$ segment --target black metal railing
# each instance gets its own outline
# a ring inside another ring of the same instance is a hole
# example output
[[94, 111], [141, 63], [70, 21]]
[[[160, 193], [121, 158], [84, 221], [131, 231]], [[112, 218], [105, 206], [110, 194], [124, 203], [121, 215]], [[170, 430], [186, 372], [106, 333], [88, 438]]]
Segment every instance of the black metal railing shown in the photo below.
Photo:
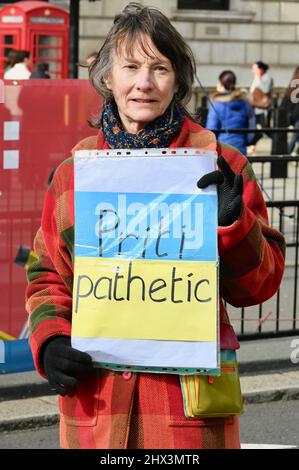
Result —
[[[268, 208], [270, 224], [282, 232], [286, 239], [286, 265], [284, 277], [280, 289], [273, 297], [261, 305], [238, 309], [228, 306], [228, 312], [236, 332], [240, 340], [293, 335], [299, 334], [298, 296], [297, 292], [298, 284], [299, 238], [299, 214], [298, 187], [299, 157], [283, 156], [260, 156], [249, 158], [255, 172], [258, 181], [264, 194], [264, 198]], [[287, 165], [288, 178], [271, 178], [271, 167], [273, 163]]]
[[[286, 200], [292, 200], [296, 201], [298, 198], [299, 156], [270, 155], [268, 156], [263, 156], [247, 157], [252, 166], [263, 193], [265, 201]], [[273, 209], [272, 207], [270, 219], [271, 223], [273, 222]]]
[[247, 133], [260, 132], [272, 137], [271, 155], [248, 157], [264, 196], [268, 209], [270, 225], [282, 232], [286, 239], [286, 264], [284, 276], [279, 290], [272, 298], [260, 305], [238, 309], [227, 304], [229, 316], [236, 332], [240, 340], [295, 335], [299, 334], [298, 296], [297, 291], [298, 287], [299, 235], [299, 210], [298, 191], [299, 156], [286, 155], [287, 149], [287, 133], [299, 132], [299, 128], [279, 127], [283, 121], [278, 120], [280, 111], [276, 109], [277, 114], [274, 122], [279, 125], [270, 128], [214, 130], [215, 134], [224, 133]]

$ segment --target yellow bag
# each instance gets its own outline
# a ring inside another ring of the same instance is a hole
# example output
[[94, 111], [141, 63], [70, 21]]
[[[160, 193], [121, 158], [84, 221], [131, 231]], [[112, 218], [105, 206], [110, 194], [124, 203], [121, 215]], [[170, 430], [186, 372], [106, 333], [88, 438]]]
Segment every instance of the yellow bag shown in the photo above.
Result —
[[219, 417], [227, 417], [235, 415], [241, 415], [243, 412], [243, 399], [241, 391], [239, 374], [236, 360], [221, 362], [221, 376], [193, 375], [180, 376], [184, 402], [184, 409], [186, 417], [206, 418]]

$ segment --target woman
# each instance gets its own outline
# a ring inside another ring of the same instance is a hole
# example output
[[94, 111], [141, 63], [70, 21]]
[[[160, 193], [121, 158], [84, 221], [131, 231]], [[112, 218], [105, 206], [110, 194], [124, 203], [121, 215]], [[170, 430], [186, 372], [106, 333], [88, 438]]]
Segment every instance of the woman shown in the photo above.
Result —
[[[288, 116], [288, 122], [296, 128], [299, 128], [299, 108], [297, 87], [299, 82], [299, 67], [295, 68], [291, 81], [287, 89], [280, 105], [281, 108], [286, 109]], [[294, 151], [296, 143], [299, 141], [299, 133], [294, 131], [291, 135], [291, 138], [288, 145], [288, 152], [290, 155]], [[294, 155], [298, 155], [299, 149], [297, 146], [297, 150]]]
[[51, 77], [49, 74], [49, 64], [45, 62], [41, 62], [37, 64], [36, 69], [30, 76], [30, 79], [50, 79]]
[[[253, 107], [254, 107], [255, 121], [261, 128], [270, 127], [271, 109], [271, 99], [274, 85], [273, 78], [269, 74], [269, 65], [261, 61], [257, 61], [252, 65], [253, 81], [250, 87], [250, 101]], [[255, 147], [257, 143], [263, 136], [263, 132], [256, 132], [251, 140], [251, 144], [248, 150], [251, 155], [255, 155]], [[273, 135], [265, 133], [271, 138]], [[258, 93], [258, 98], [256, 97], [256, 93]]]
[[213, 96], [213, 102], [209, 109], [206, 127], [212, 130], [222, 130], [218, 135], [218, 139], [222, 142], [232, 145], [246, 156], [246, 148], [248, 144], [247, 133], [227, 133], [224, 131], [231, 129], [244, 129], [249, 128], [250, 121], [254, 117], [253, 110], [247, 100], [247, 95], [245, 91], [240, 89], [236, 89], [236, 75], [231, 70], [224, 70], [219, 76], [215, 94]]
[[15, 62], [17, 55], [18, 51], [14, 49], [10, 49], [7, 55], [7, 57], [5, 63], [5, 68], [4, 73], [11, 69], [15, 64]]
[[30, 52], [25, 50], [17, 50], [15, 56], [13, 65], [9, 69], [5, 71], [4, 75], [4, 79], [11, 80], [21, 80], [30, 78], [31, 72], [29, 69], [30, 65]]
[[[190, 49], [166, 17], [157, 10], [130, 3], [116, 19], [106, 40], [90, 70], [91, 82], [105, 98], [105, 104], [100, 118], [96, 124], [99, 128], [98, 136], [84, 139], [75, 149], [90, 149], [160, 147], [201, 147], [218, 149], [220, 170], [207, 175], [197, 183], [202, 188], [214, 182], [219, 186], [219, 250], [221, 258], [221, 292], [224, 299], [237, 306], [256, 304], [272, 296], [280, 284], [284, 264], [282, 235], [269, 227], [265, 205], [251, 169], [245, 157], [231, 147], [216, 143], [215, 136], [190, 119], [184, 107], [191, 94], [194, 71], [194, 60]], [[41, 226], [35, 240], [35, 250], [41, 258], [30, 268], [27, 295], [27, 307], [30, 314], [31, 334], [30, 342], [37, 369], [60, 395], [60, 431], [61, 447], [69, 448], [240, 448], [238, 420], [236, 416], [226, 419], [185, 419], [178, 375], [116, 372], [92, 368], [90, 355], [72, 349], [70, 340], [72, 299], [74, 226], [73, 199], [73, 159], [68, 159], [58, 167], [46, 196]], [[239, 345], [221, 300], [221, 348], [237, 349]]]

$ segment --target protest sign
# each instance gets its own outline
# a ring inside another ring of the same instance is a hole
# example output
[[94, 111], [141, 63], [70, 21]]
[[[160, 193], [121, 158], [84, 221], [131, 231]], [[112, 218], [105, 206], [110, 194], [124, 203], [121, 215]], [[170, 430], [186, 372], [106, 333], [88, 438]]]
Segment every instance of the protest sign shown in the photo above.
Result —
[[215, 169], [215, 152], [190, 149], [176, 149], [175, 154], [172, 150], [144, 149], [136, 151], [79, 151], [75, 157], [75, 262], [73, 298], [72, 339], [73, 346], [90, 354], [95, 362], [104, 367], [123, 369], [196, 373], [204, 369], [217, 373], [219, 365], [217, 301], [217, 268], [218, 264], [217, 245], [217, 198], [215, 188], [198, 189], [196, 183], [202, 175]]

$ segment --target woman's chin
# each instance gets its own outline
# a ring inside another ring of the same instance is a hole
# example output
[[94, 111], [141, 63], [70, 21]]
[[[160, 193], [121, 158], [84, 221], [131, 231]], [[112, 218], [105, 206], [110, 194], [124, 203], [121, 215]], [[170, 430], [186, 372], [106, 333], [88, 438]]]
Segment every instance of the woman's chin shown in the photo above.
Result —
[[161, 115], [162, 114], [156, 111], [155, 112], [151, 111], [145, 111], [147, 112], [143, 112], [133, 113], [130, 117], [130, 122], [138, 124], [138, 123], [142, 123], [145, 125], [146, 125], [153, 121]]
[[149, 122], [154, 119], [159, 115], [159, 112], [156, 110], [142, 110], [144, 111], [132, 113], [133, 117], [137, 118], [135, 119], [138, 120], [149, 121]]

